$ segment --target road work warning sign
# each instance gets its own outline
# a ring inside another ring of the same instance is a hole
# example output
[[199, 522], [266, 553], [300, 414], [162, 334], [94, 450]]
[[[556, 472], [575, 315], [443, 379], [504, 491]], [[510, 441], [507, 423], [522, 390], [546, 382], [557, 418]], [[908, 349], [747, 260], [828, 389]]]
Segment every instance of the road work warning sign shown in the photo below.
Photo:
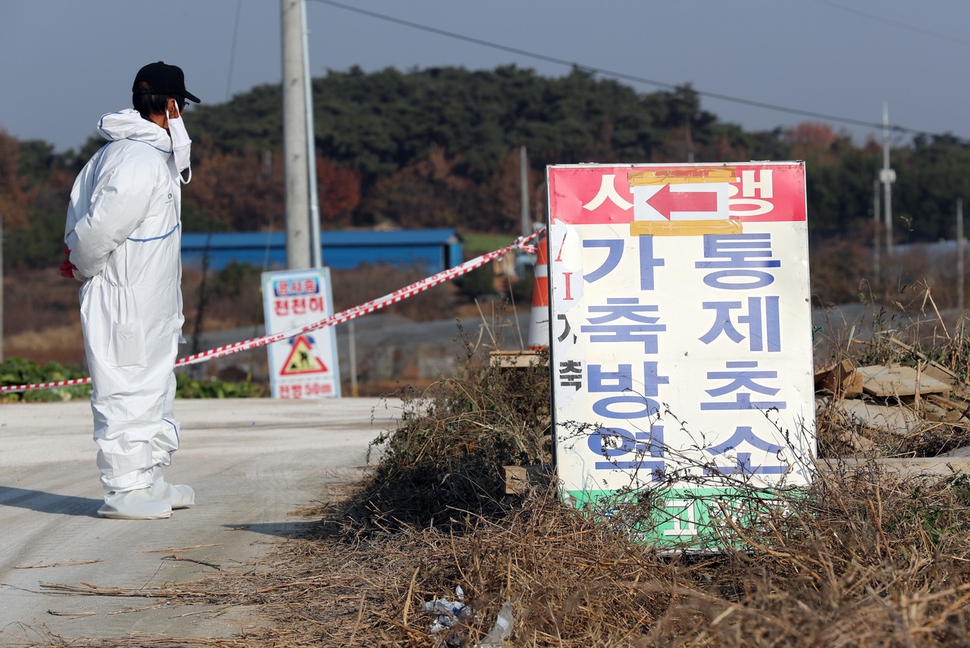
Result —
[[[273, 398], [319, 398], [340, 396], [340, 385], [334, 327], [328, 327], [268, 345], [269, 364]], [[266, 327], [267, 333], [291, 330], [319, 321], [333, 314], [329, 268], [262, 273], [262, 280]]]
[[326, 374], [329, 370], [320, 359], [314, 355], [313, 348], [314, 338], [308, 335], [302, 335], [290, 340], [293, 349], [283, 364], [281, 375], [286, 376], [300, 374]]
[[739, 489], [756, 489], [767, 498], [780, 487], [808, 485], [816, 446], [804, 164], [800, 163], [741, 163], [688, 165], [573, 165], [548, 167], [550, 214], [549, 256], [551, 345], [557, 473], [565, 496], [579, 507], [595, 507], [625, 493], [654, 490], [661, 501], [659, 516], [644, 537], [661, 545], [711, 546], [725, 516], [739, 514]]

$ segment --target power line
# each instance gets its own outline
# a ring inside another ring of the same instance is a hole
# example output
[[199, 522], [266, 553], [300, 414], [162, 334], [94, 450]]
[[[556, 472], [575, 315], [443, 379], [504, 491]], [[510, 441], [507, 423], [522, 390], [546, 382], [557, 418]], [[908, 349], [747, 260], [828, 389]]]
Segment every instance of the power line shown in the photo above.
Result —
[[[466, 42], [535, 59], [566, 66], [606, 76], [671, 90], [676, 90], [683, 86], [612, 70], [591, 66], [548, 55], [485, 40], [345, 4], [334, 0], [312, 0], [319, 3], [388, 22]], [[881, 130], [883, 123], [862, 120], [795, 108], [692, 88], [693, 92], [699, 96], [779, 112], [850, 125]], [[949, 137], [949, 136], [896, 125], [889, 128], [894, 132], [935, 137]]]
[[886, 24], [902, 29], [963, 45], [970, 45], [970, 40], [935, 31], [898, 21], [843, 5], [829, 0], [815, 0], [815, 2], [839, 10], [861, 16], [874, 21]]
[[237, 4], [235, 18], [231, 47], [229, 68], [227, 81], [226, 94], [226, 101], [228, 102], [230, 98], [231, 86], [235, 59], [235, 55], [238, 36], [239, 22], [241, 11], [242, 0], [237, 0]]

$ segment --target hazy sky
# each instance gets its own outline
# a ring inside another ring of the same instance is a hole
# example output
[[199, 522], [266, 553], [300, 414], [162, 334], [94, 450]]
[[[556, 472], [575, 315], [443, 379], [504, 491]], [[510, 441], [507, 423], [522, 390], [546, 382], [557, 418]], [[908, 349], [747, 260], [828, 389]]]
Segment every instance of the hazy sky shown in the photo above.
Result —
[[[909, 128], [970, 138], [966, 61], [970, 52], [970, 3], [965, 0], [752, 0], [636, 1], [554, 0], [342, 0], [361, 9], [578, 64], [672, 84], [691, 83], [701, 91], [866, 122], [881, 122], [883, 100], [889, 101], [891, 123]], [[0, 0], [0, 127], [19, 139], [45, 139], [61, 150], [80, 146], [93, 131], [100, 114], [130, 106], [130, 85], [137, 69], [148, 62], [163, 60], [184, 68], [188, 89], [207, 103], [219, 103], [258, 84], [278, 83], [281, 77], [280, 8], [279, 0], [167, 0], [160, 2], [121, 0]], [[384, 21], [314, 0], [307, 1], [311, 70], [314, 76], [356, 65], [368, 70], [454, 65], [481, 70], [512, 63], [552, 77], [567, 74], [569, 67]], [[792, 125], [810, 118], [703, 96], [702, 107], [750, 130]], [[836, 123], [862, 139], [879, 131]], [[657, 89], [653, 86], [625, 81], [643, 93]]]

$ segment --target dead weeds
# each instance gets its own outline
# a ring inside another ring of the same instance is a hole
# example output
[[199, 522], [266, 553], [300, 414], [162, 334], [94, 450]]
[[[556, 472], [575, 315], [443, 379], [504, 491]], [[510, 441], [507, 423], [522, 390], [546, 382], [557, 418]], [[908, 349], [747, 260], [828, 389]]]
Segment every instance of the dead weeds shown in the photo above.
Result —
[[[657, 497], [628, 498], [603, 520], [566, 506], [550, 484], [534, 486], [522, 496], [504, 496], [501, 465], [547, 462], [548, 376], [544, 367], [508, 371], [466, 362], [459, 377], [407, 395], [407, 408], [398, 431], [382, 439], [378, 464], [356, 490], [312, 512], [321, 519], [307, 524], [302, 538], [282, 543], [266, 562], [246, 569], [225, 569], [168, 594], [171, 601], [201, 601], [224, 608], [244, 606], [268, 617], [273, 625], [230, 640], [74, 643], [70, 646], [358, 646], [480, 646], [505, 601], [511, 604], [513, 624], [507, 646], [708, 646], [717, 647], [806, 646], [901, 647], [970, 645], [970, 477], [957, 473], [946, 478], [908, 477], [888, 471], [877, 461], [881, 446], [870, 448], [869, 461], [829, 462], [807, 489], [777, 495], [781, 506], [766, 507], [754, 492], [746, 496], [756, 512], [718, 529], [727, 548], [718, 554], [665, 553], [636, 540], [632, 531], [655, 517]], [[455, 599], [459, 586], [471, 611], [455, 627], [433, 634], [421, 604], [441, 598]], [[845, 435], [858, 433], [857, 427], [824, 406], [818, 420], [821, 443], [834, 458], [851, 447]], [[962, 358], [936, 356], [915, 347], [914, 360], [953, 368]], [[941, 424], [937, 444], [951, 443]], [[930, 443], [931, 429], [913, 443]]]
[[[252, 605], [273, 619], [273, 629], [255, 631], [230, 643], [188, 643], [184, 645], [304, 646], [309, 645], [430, 646], [477, 646], [493, 624], [503, 602], [511, 601], [514, 622], [508, 646], [950, 646], [970, 643], [970, 581], [967, 577], [970, 561], [970, 479], [961, 476], [935, 482], [916, 479], [902, 480], [872, 465], [821, 475], [805, 495], [787, 501], [787, 513], [772, 513], [755, 525], [738, 528], [749, 547], [711, 555], [666, 555], [631, 539], [628, 527], [595, 520], [563, 505], [551, 488], [538, 488], [521, 498], [507, 500], [487, 517], [457, 510], [449, 526], [397, 526], [392, 532], [359, 533], [367, 521], [345, 519], [361, 509], [358, 495], [338, 504], [301, 539], [281, 545], [268, 568], [217, 574], [181, 593], [220, 606]], [[421, 612], [421, 603], [443, 597], [452, 598], [459, 585], [474, 613], [451, 632], [429, 634], [432, 618]]]

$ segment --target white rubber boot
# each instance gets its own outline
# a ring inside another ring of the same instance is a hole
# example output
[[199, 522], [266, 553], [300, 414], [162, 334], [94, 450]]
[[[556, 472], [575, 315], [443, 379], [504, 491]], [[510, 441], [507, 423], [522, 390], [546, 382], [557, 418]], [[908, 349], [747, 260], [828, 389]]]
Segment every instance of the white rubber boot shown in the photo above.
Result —
[[164, 480], [160, 466], [155, 466], [152, 473], [153, 479], [153, 484], [151, 488], [152, 496], [157, 499], [167, 501], [172, 509], [180, 509], [189, 507], [195, 505], [194, 496], [194, 492], [192, 488], [186, 485], [175, 485], [169, 484]]
[[148, 520], [170, 518], [172, 509], [169, 503], [163, 499], [154, 498], [150, 488], [143, 488], [137, 490], [122, 492], [110, 491], [105, 497], [105, 503], [97, 512], [103, 517], [115, 519]]

